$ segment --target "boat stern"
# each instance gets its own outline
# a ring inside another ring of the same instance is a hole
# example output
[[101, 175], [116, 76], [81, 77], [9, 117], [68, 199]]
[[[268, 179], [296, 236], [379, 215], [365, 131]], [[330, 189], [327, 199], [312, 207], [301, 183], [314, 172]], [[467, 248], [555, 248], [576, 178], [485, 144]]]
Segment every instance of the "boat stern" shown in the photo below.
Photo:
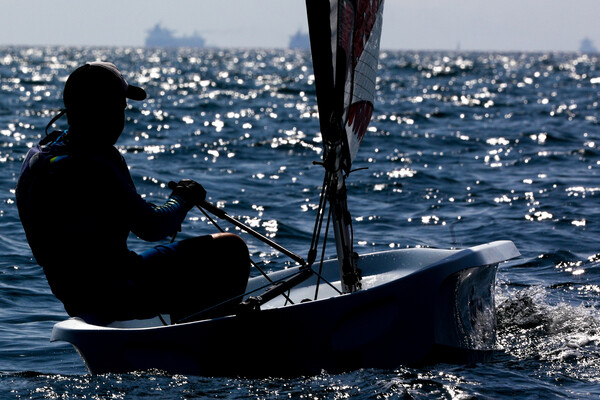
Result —
[[493, 352], [497, 348], [495, 298], [494, 294], [497, 269], [499, 263], [519, 256], [520, 254], [512, 242], [498, 242], [493, 246], [486, 246], [479, 249], [471, 248], [483, 258], [480, 265], [460, 270], [452, 274], [445, 279], [439, 289], [439, 294], [435, 305], [434, 344], [434, 352], [441, 360], [455, 362], [480, 362], [489, 360]]

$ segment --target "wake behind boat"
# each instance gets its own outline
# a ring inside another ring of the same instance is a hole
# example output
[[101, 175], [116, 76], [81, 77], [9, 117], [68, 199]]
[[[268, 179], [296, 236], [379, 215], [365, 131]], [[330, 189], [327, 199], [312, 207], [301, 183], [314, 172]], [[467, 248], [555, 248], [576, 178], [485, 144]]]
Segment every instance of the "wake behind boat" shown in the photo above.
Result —
[[[164, 317], [141, 321], [124, 321], [98, 325], [91, 317], [73, 318], [55, 325], [51, 340], [73, 343], [92, 373], [122, 372], [155, 368], [174, 373], [205, 375], [282, 376], [345, 371], [360, 368], [393, 368], [403, 364], [412, 365], [438, 361], [482, 361], [495, 347], [494, 287], [497, 264], [520, 255], [511, 241], [498, 241], [462, 250], [408, 249], [359, 255], [354, 252], [351, 218], [346, 199], [346, 180], [373, 113], [376, 77], [384, 2], [373, 0], [306, 0], [317, 96], [324, 150], [323, 165], [325, 172], [320, 203], [307, 260], [288, 251], [208, 203], [199, 206], [243, 229], [291, 257], [299, 266], [250, 279], [246, 295], [237, 315], [220, 315], [218, 307], [175, 324], [164, 322]], [[323, 227], [326, 237], [330, 224], [334, 232], [338, 259], [317, 262], [317, 253], [325, 254], [325, 238], [320, 238]]]

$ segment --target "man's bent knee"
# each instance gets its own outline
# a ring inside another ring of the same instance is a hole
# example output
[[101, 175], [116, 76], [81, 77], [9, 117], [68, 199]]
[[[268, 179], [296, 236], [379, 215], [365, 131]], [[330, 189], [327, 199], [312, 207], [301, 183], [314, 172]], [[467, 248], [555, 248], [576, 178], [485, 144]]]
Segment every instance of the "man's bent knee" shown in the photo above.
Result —
[[247, 268], [249, 273], [250, 262], [248, 249], [246, 244], [240, 236], [232, 233], [216, 233], [211, 235], [215, 241], [215, 246], [222, 254], [224, 259], [226, 259], [232, 264], [238, 265], [242, 268]]
[[215, 245], [232, 252], [239, 253], [243, 253], [248, 254], [248, 249], [246, 244], [243, 239], [239, 236], [235, 234], [231, 233], [216, 233], [211, 235], [215, 241]]

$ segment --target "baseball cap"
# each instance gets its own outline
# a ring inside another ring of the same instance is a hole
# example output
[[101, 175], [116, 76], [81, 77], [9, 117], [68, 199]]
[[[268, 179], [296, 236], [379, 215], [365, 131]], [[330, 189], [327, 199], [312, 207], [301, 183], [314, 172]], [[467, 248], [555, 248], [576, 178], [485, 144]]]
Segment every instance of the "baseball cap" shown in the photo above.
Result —
[[140, 101], [145, 99], [147, 95], [144, 89], [140, 87], [128, 84], [122, 74], [114, 64], [107, 62], [97, 61], [95, 62], [89, 62], [78, 68], [71, 74], [67, 80], [63, 93], [63, 100], [66, 108], [68, 109], [78, 104], [123, 96], [130, 99]]

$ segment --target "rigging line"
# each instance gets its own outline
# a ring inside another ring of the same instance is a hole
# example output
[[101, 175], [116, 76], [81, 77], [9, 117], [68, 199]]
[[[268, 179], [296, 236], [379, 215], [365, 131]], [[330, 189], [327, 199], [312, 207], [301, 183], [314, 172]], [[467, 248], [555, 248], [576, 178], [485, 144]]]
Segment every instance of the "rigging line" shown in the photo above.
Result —
[[[321, 215], [321, 221], [323, 212], [323, 211], [327, 201], [327, 193], [331, 179], [331, 174], [326, 168], [323, 180], [322, 189], [319, 199], [319, 215]], [[318, 241], [318, 237], [315, 241], [314, 246], [317, 246], [319, 239]], [[318, 230], [320, 233], [321, 226], [320, 228], [320, 224]], [[316, 226], [316, 221], [315, 224]]]
[[310, 261], [309, 264], [313, 263], [317, 253], [317, 249], [318, 243], [320, 239], [320, 234], [322, 227], [322, 223], [324, 215], [323, 211], [325, 207], [326, 201], [326, 195], [329, 184], [330, 178], [330, 173], [326, 170], [323, 182], [322, 189], [319, 202], [318, 211], [313, 232], [313, 236], [311, 242], [311, 246], [309, 252], [309, 257]]
[[197, 207], [207, 218], [221, 233], [223, 233], [225, 232], [216, 222], [203, 208], [198, 205], [196, 205]]
[[303, 258], [278, 244], [272, 240], [232, 217], [222, 210], [205, 201], [203, 201], [196, 205], [201, 206], [214, 215], [227, 221], [263, 242], [267, 244], [290, 258], [302, 266], [307, 266], [307, 262]]
[[161, 314], [159, 312], [158, 317], [164, 326], [168, 326], [168, 325]]
[[[331, 210], [331, 206], [328, 209], [328, 216], [324, 238], [322, 251], [320, 263], [319, 267], [319, 271], [317, 274], [317, 281], [315, 291], [315, 295], [314, 299], [317, 301], [320, 284], [322, 277], [322, 271], [325, 254], [326, 244], [327, 244], [328, 232], [330, 224]], [[332, 287], [340, 294], [342, 293], [329, 282], [327, 280], [323, 279], [328, 285]]]
[[[197, 206], [197, 207], [210, 221], [221, 233], [225, 232], [216, 222], [203, 208], [198, 205]], [[251, 258], [250, 260], [251, 264], [270, 282], [273, 283], [273, 282], [270, 278]]]
[[350, 244], [352, 252], [354, 252], [354, 234], [353, 227], [352, 218], [349, 219], [350, 235]]
[[367, 170], [370, 168], [368, 167], [358, 167], [360, 168], [353, 169], [348, 172], [349, 173], [344, 174], [344, 178], [348, 178], [351, 173], [362, 170]]
[[[274, 284], [273, 280], [266, 273], [263, 269], [259, 267], [257, 263], [255, 263], [250, 257], [249, 260], [253, 267], [260, 272], [261, 275], [265, 278], [272, 284]], [[223, 233], [225, 232], [207, 212], [201, 207], [197, 205], [197, 207], [209, 220], [219, 231]], [[296, 304], [285, 294], [281, 294], [286, 298], [286, 302], [288, 301], [292, 304]]]
[[320, 231], [319, 218], [322, 219], [322, 215], [324, 199], [328, 180], [328, 172], [326, 171], [322, 185], [322, 189], [319, 200], [319, 204], [317, 216], [315, 220], [315, 225], [313, 231], [313, 235], [311, 243], [311, 250], [316, 247], [318, 241], [317, 232]]
[[[271, 285], [272, 286], [273, 286], [277, 283], [271, 279], [255, 262], [251, 259], [250, 258], [250, 263], [261, 273], [263, 277], [267, 279]], [[295, 304], [289, 296], [289, 291], [288, 294], [282, 293], [281, 295], [285, 297], [286, 301], [285, 306], [288, 302], [292, 304]]]
[[325, 277], [318, 272], [313, 270], [311, 271], [318, 277], [326, 284], [330, 287], [336, 292], [340, 295], [344, 294], [337, 288], [328, 280], [324, 278]]

